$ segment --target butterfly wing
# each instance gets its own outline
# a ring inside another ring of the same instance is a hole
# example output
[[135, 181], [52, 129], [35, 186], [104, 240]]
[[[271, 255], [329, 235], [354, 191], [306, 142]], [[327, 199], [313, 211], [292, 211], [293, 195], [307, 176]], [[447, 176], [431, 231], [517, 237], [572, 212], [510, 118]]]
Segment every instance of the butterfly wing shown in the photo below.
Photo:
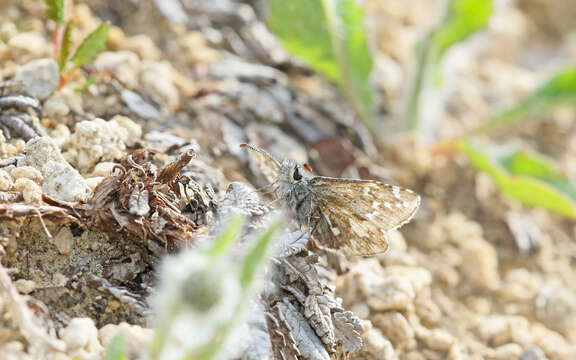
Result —
[[411, 220], [420, 205], [420, 196], [412, 191], [398, 186], [385, 184], [377, 181], [333, 178], [325, 177], [316, 177], [311, 180], [311, 185], [314, 189], [316, 208], [315, 236], [326, 246], [337, 249], [343, 248], [353, 254], [367, 255], [385, 251], [388, 247], [388, 232], [401, 226]]

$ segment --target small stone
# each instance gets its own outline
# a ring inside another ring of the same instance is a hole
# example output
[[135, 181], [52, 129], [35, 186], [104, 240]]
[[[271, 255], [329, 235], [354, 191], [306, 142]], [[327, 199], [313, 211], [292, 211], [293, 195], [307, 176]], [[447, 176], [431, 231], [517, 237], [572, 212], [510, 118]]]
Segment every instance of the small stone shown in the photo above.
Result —
[[55, 273], [52, 280], [53, 286], [60, 287], [66, 286], [67, 282], [68, 282], [68, 278], [64, 275], [60, 273]]
[[114, 167], [118, 165], [117, 163], [111, 162], [100, 162], [95, 166], [93, 171], [92, 174], [93, 177], [106, 177], [111, 175], [114, 168]]
[[71, 137], [71, 133], [67, 125], [61, 124], [57, 124], [55, 128], [50, 134], [50, 136], [58, 147], [62, 148], [64, 146], [69, 143]]
[[21, 32], [11, 37], [8, 43], [8, 47], [10, 50], [11, 54], [14, 59], [20, 59], [20, 61], [26, 61], [26, 59], [31, 59], [46, 56], [48, 52], [48, 45], [45, 39], [45, 36], [36, 32]]
[[13, 181], [10, 175], [4, 170], [0, 170], [0, 191], [10, 191], [13, 185]]
[[141, 140], [142, 134], [142, 127], [131, 119], [125, 116], [120, 115], [116, 115], [109, 121], [115, 122], [121, 127], [125, 129], [127, 134], [123, 140], [127, 146], [134, 146], [137, 142]]
[[465, 360], [469, 357], [465, 354], [467, 353], [464, 349], [462, 345], [458, 343], [454, 343], [450, 348], [448, 352], [448, 360]]
[[499, 295], [502, 300], [506, 302], [512, 302], [529, 301], [535, 298], [538, 291], [540, 280], [538, 280], [536, 275], [523, 268], [509, 270], [504, 277], [504, 280], [500, 289], [499, 290]]
[[179, 43], [183, 58], [191, 65], [199, 64], [210, 64], [216, 62], [220, 57], [220, 52], [208, 46], [207, 42], [202, 34], [198, 32], [193, 31], [185, 34], [179, 38]]
[[442, 313], [438, 306], [432, 300], [429, 296], [417, 296], [414, 302], [415, 307], [415, 311], [418, 316], [420, 320], [425, 326], [429, 327], [436, 326], [442, 318]]
[[463, 275], [471, 286], [481, 290], [497, 290], [500, 284], [500, 279], [498, 271], [498, 260], [496, 252], [493, 246], [489, 243], [481, 239], [474, 239], [461, 244], [462, 261], [461, 270]]
[[29, 294], [35, 290], [36, 288], [36, 284], [34, 281], [30, 280], [22, 279], [18, 279], [20, 280], [15, 281], [15, 285], [18, 291], [23, 294]]
[[437, 351], [448, 352], [453, 344], [456, 342], [456, 339], [450, 334], [444, 330], [440, 329], [434, 329], [430, 330], [420, 326], [416, 333], [417, 338], [425, 344], [429, 348]]
[[61, 95], [60, 96], [58, 93], [51, 96], [44, 102], [43, 109], [43, 115], [48, 118], [58, 118], [67, 116], [70, 112], [70, 107], [66, 103]]
[[63, 201], [82, 201], [86, 199], [90, 193], [90, 189], [87, 184], [85, 179], [79, 174], [77, 170], [71, 167], [68, 163], [64, 162], [49, 161], [42, 169], [45, 179], [42, 188], [46, 194]]
[[443, 227], [448, 236], [448, 240], [456, 244], [466, 243], [473, 239], [478, 239], [483, 237], [483, 233], [481, 225], [477, 222], [467, 219], [462, 213], [453, 213], [443, 219], [442, 222]]
[[91, 353], [97, 352], [101, 352], [103, 349], [98, 340], [98, 330], [95, 325], [93, 320], [90, 318], [74, 318], [69, 322], [68, 326], [60, 331], [60, 337], [68, 346], [72, 350], [85, 350]]
[[18, 161], [18, 167], [29, 165], [39, 170], [41, 170], [48, 161], [54, 161], [63, 162], [65, 161], [60, 152], [60, 149], [52, 139], [48, 137], [39, 137], [29, 140], [26, 144], [26, 157]]
[[21, 178], [26, 178], [31, 180], [39, 184], [43, 181], [43, 177], [41, 173], [36, 168], [29, 166], [21, 166], [23, 167], [18, 167], [14, 168], [11, 172], [11, 176], [15, 181]]
[[351, 306], [350, 310], [358, 317], [361, 319], [368, 319], [370, 315], [370, 309], [369, 307], [366, 303], [362, 302], [361, 303], [357, 303]]
[[519, 360], [548, 360], [548, 359], [544, 353], [540, 348], [536, 346], [534, 346], [527, 348], [521, 355], [521, 356]]
[[500, 346], [494, 349], [494, 353], [490, 360], [515, 360], [519, 359], [523, 352], [522, 348], [519, 344], [513, 343], [509, 343]]
[[86, 171], [102, 160], [108, 160], [119, 159], [123, 157], [126, 149], [125, 142], [129, 136], [127, 130], [114, 121], [106, 121], [99, 118], [92, 120], [87, 120], [77, 123], [75, 130], [71, 137], [68, 153], [73, 155], [72, 163], [76, 165], [79, 170]]
[[110, 73], [129, 88], [136, 88], [138, 85], [138, 74], [140, 70], [140, 61], [137, 55], [131, 51], [122, 50], [111, 52], [110, 51], [102, 52], [93, 63], [93, 65], [98, 72]]
[[366, 332], [363, 336], [364, 346], [363, 350], [369, 354], [377, 354], [380, 359], [392, 360], [397, 358], [393, 347], [390, 341], [383, 336], [382, 332], [378, 329], [372, 328]]
[[382, 283], [375, 285], [372, 291], [372, 296], [368, 297], [367, 302], [370, 308], [375, 311], [387, 311], [391, 310], [404, 311], [411, 305], [415, 297], [415, 293], [411, 283], [407, 280], [403, 278], [392, 277], [384, 280]]
[[432, 282], [432, 276], [431, 272], [427, 269], [422, 267], [402, 266], [397, 265], [395, 266], [389, 266], [384, 269], [384, 276], [389, 277], [387, 276], [401, 278], [408, 280], [411, 284], [414, 291], [417, 294], [424, 290], [429, 288], [429, 287]]
[[124, 32], [120, 27], [113, 25], [109, 27], [107, 44], [109, 49], [113, 50], [117, 50], [121, 48], [124, 44], [126, 37]]
[[60, 76], [58, 64], [52, 59], [39, 59], [37, 60], [33, 60], [19, 67], [13, 80], [23, 84], [29, 94], [40, 99], [45, 99], [59, 86]]
[[141, 89], [156, 101], [164, 105], [168, 112], [172, 112], [178, 108], [180, 103], [179, 93], [174, 83], [174, 73], [175, 71], [170, 63], [166, 61], [147, 61], [142, 62], [140, 77], [140, 85]]
[[576, 312], [576, 295], [566, 288], [558, 286], [544, 285], [539, 290], [535, 301], [536, 309], [536, 318], [550, 328], [565, 334], [569, 333], [576, 328], [573, 317]]
[[103, 346], [107, 348], [115, 337], [119, 334], [124, 336], [128, 358], [133, 359], [142, 358], [146, 358], [149, 356], [148, 351], [148, 347], [151, 342], [154, 335], [154, 330], [141, 327], [137, 325], [131, 325], [124, 322], [117, 325], [115, 324], [108, 324], [102, 327], [99, 331], [99, 338]]
[[491, 344], [494, 346], [500, 346], [511, 342], [522, 343], [530, 343], [534, 340], [530, 332], [530, 324], [526, 318], [519, 316], [492, 315], [481, 319], [479, 322], [477, 331], [480, 338], [486, 342]]
[[74, 237], [71, 230], [67, 227], [62, 227], [54, 237], [54, 243], [59, 253], [64, 255], [70, 253], [74, 244]]
[[388, 312], [375, 315], [373, 319], [374, 326], [381, 330], [384, 336], [392, 342], [396, 348], [402, 345], [406, 345], [414, 341], [414, 331], [404, 316], [398, 312]]
[[71, 112], [84, 113], [82, 96], [76, 91], [75, 91], [70, 87], [64, 87], [50, 96], [44, 103], [43, 112], [45, 118], [50, 118], [61, 119]]
[[18, 178], [14, 183], [13, 187], [14, 191], [18, 191], [21, 192], [23, 197], [26, 204], [40, 204], [42, 201], [42, 190], [40, 186], [35, 182], [27, 178]]
[[150, 60], [158, 60], [161, 56], [161, 52], [151, 38], [146, 35], [136, 35], [125, 39], [123, 46], [128, 50], [133, 52], [137, 54], [141, 59]]

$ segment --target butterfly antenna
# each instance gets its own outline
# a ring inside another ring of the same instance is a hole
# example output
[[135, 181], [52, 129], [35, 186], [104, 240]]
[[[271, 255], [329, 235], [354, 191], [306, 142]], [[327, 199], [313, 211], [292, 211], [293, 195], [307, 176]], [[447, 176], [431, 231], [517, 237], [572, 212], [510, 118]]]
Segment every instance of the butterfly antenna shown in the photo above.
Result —
[[250, 144], [244, 144], [246, 143], [240, 144], [241, 149], [242, 148], [246, 148], [259, 153], [272, 160], [279, 166], [280, 166], [280, 161], [264, 150], [256, 146]]

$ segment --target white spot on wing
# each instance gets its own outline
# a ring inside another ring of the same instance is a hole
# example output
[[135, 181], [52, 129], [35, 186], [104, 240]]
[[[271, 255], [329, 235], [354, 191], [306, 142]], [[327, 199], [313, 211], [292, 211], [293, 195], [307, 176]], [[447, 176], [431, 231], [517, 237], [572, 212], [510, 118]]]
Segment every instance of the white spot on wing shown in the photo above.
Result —
[[366, 221], [364, 221], [361, 223], [355, 223], [354, 221], [350, 220], [349, 219], [351, 230], [359, 237], [368, 237], [368, 232], [364, 228], [370, 225], [370, 223]]
[[384, 201], [384, 206], [389, 209], [392, 209], [392, 207], [391, 203], [390, 203], [386, 201], [385, 203]]
[[373, 208], [378, 209], [380, 205], [380, 202], [378, 201], [373, 201], [372, 206]]
[[331, 227], [331, 230], [334, 236], [338, 236], [341, 233], [338, 227]]
[[366, 218], [370, 219], [368, 220], [372, 220], [381, 214], [380, 213], [379, 211], [373, 211], [375, 212], [371, 212], [366, 214]]
[[400, 199], [400, 187], [396, 186], [393, 186], [392, 188], [392, 192], [395, 198]]

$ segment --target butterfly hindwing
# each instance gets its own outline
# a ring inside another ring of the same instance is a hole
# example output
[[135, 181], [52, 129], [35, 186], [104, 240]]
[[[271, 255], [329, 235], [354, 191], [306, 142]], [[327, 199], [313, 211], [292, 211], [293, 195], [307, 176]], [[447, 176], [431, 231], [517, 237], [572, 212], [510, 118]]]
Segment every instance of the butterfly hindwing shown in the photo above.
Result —
[[319, 238], [328, 243], [327, 246], [335, 248], [345, 248], [352, 253], [367, 255], [385, 251], [388, 246], [388, 232], [401, 226], [409, 221], [414, 215], [420, 204], [420, 197], [410, 190], [393, 185], [384, 184], [378, 181], [331, 178], [327, 177], [314, 177], [310, 183], [314, 190], [317, 207], [316, 216], [317, 220], [316, 231]]

